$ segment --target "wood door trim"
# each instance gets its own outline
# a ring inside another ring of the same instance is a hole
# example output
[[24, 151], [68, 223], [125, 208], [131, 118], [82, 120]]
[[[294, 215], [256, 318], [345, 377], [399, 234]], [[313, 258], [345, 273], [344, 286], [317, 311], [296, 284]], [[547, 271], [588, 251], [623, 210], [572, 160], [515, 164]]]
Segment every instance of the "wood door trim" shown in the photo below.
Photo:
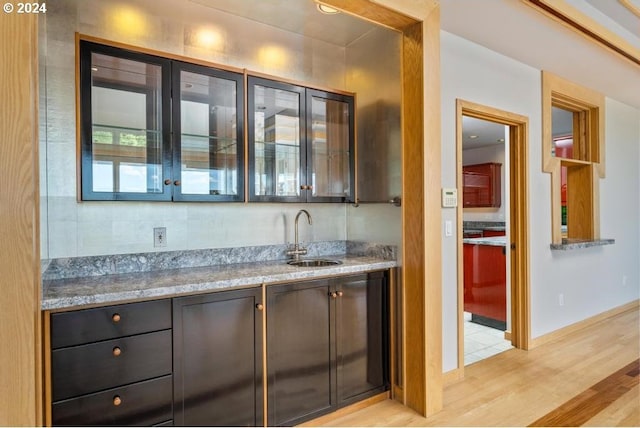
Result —
[[[511, 193], [510, 204], [510, 245], [515, 247], [511, 253], [511, 341], [514, 346], [521, 349], [530, 349], [530, 310], [528, 236], [528, 117], [471, 102], [457, 99], [456, 104], [456, 171], [458, 193], [462, 196], [462, 117], [466, 116], [499, 123], [510, 127], [509, 156]], [[462, 233], [457, 234], [458, 321], [458, 367], [464, 376], [464, 334], [463, 321], [464, 298], [463, 251]], [[463, 211], [459, 203], [457, 210], [457, 230], [462, 232], [463, 222]]]
[[0, 66], [2, 97], [0, 111], [0, 167], [3, 172], [3, 182], [0, 188], [0, 216], [3, 220], [0, 224], [0, 271], [2, 275], [2, 292], [0, 296], [0, 310], [1, 332], [3, 349], [0, 353], [0, 364], [3, 368], [2, 376], [0, 425], [17, 426], [21, 425], [32, 426], [43, 425], [42, 337], [40, 308], [41, 292], [40, 264], [39, 161], [38, 90], [39, 86], [38, 65], [38, 22], [37, 15], [15, 13], [4, 13], [0, 27], [0, 50], [3, 60]]

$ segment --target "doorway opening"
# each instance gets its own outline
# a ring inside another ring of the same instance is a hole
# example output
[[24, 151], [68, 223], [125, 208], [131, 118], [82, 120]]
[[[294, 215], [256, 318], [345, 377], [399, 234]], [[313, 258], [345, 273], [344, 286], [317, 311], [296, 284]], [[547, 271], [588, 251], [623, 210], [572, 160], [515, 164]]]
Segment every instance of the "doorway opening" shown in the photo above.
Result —
[[457, 162], [458, 194], [461, 195], [457, 210], [458, 239], [458, 369], [463, 370], [464, 366], [512, 348], [528, 349], [530, 336], [529, 323], [529, 295], [528, 272], [527, 139], [528, 121], [526, 117], [462, 100], [457, 100]]

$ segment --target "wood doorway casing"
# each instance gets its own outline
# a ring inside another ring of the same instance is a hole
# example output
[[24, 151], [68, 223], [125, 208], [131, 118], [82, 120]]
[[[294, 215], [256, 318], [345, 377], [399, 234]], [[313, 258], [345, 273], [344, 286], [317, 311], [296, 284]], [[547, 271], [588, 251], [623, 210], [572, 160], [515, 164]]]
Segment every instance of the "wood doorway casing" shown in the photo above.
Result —
[[[528, 228], [528, 117], [471, 102], [458, 99], [456, 103], [456, 171], [458, 194], [463, 196], [462, 163], [462, 117], [466, 116], [509, 126], [509, 145], [508, 149], [510, 192], [510, 233], [508, 237], [511, 250], [511, 272], [510, 279], [511, 301], [511, 341], [514, 347], [521, 349], [529, 349], [531, 336], [530, 327], [529, 251]], [[464, 377], [464, 345], [463, 310], [464, 306], [463, 245], [463, 213], [462, 204], [459, 204], [457, 210], [457, 252], [458, 308], [458, 377]]]
[[402, 225], [402, 259], [400, 288], [402, 305], [401, 388], [395, 389], [404, 404], [424, 416], [431, 416], [443, 408], [442, 346], [442, 278], [440, 185], [441, 180], [440, 55], [440, 9], [438, 0], [321, 0], [320, 2], [355, 16], [400, 32], [402, 36]]

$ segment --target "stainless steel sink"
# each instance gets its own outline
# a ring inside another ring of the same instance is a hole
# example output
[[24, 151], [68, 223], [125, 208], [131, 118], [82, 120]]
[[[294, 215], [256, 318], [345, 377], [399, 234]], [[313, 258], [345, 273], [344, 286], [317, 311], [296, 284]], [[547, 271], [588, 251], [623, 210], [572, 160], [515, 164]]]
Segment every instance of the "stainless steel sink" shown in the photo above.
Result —
[[338, 265], [342, 264], [342, 262], [338, 260], [322, 259], [300, 259], [298, 260], [291, 260], [287, 262], [290, 265], [300, 267], [318, 267]]

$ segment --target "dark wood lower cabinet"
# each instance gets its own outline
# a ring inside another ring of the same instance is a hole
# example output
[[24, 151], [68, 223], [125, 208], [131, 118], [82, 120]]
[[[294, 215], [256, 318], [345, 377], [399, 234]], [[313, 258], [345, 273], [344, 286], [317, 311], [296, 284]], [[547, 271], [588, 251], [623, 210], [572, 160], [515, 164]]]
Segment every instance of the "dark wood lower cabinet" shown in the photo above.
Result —
[[375, 272], [371, 273], [336, 279], [339, 296], [336, 300], [337, 405], [341, 407], [361, 400], [373, 394], [382, 392], [388, 389], [389, 369], [389, 347], [388, 300], [386, 276], [384, 272]]
[[321, 280], [267, 287], [267, 313], [268, 422], [270, 426], [288, 426], [298, 424], [388, 389], [388, 289], [385, 275], [382, 271], [327, 280]]
[[173, 299], [174, 381], [174, 422], [176, 426], [263, 426], [262, 361], [262, 315], [257, 306], [261, 301], [261, 288], [222, 292]]
[[148, 426], [165, 422], [172, 418], [172, 376], [168, 375], [163, 377], [87, 395], [54, 403], [52, 409], [52, 422], [54, 426], [135, 426]]
[[[325, 414], [388, 389], [389, 355], [388, 286], [386, 272], [373, 272], [335, 278], [267, 286], [267, 303], [262, 301], [262, 287], [181, 297], [168, 300], [106, 307], [53, 315], [51, 335], [57, 345], [51, 352], [52, 407], [51, 418], [52, 425], [263, 426], [266, 410], [268, 426], [292, 426]], [[263, 392], [263, 347], [266, 343], [268, 405], [265, 410]], [[267, 309], [267, 338], [263, 337], [263, 307]], [[103, 328], [86, 324], [99, 323]]]
[[335, 351], [330, 342], [334, 335], [335, 323], [331, 316], [330, 287], [328, 279], [267, 287], [267, 327], [268, 413], [268, 426], [290, 426], [326, 413], [335, 407], [335, 387], [332, 379], [335, 363]]

